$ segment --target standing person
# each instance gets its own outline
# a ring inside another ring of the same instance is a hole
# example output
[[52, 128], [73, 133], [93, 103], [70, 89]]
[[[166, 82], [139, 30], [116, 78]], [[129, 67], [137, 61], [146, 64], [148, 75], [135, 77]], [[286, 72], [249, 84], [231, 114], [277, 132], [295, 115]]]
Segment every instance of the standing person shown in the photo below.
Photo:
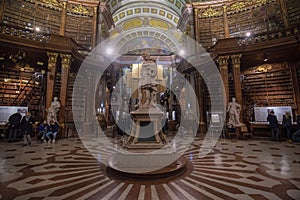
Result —
[[297, 126], [298, 130], [293, 134], [292, 139], [294, 142], [300, 143], [300, 113], [299, 113], [296, 118]]
[[22, 120], [21, 110], [18, 110], [18, 112], [13, 114], [9, 117], [8, 123], [9, 127], [9, 133], [8, 142], [11, 142], [16, 141], [17, 136], [20, 128], [21, 118]]
[[31, 113], [30, 112], [26, 112], [26, 115], [22, 118], [21, 123], [21, 130], [23, 134], [24, 139], [24, 143], [23, 146], [31, 145], [31, 136], [30, 136], [33, 132], [33, 125], [35, 122], [35, 121], [31, 115]]
[[289, 112], [286, 112], [284, 116], [283, 114], [283, 119], [282, 124], [286, 131], [287, 137], [287, 142], [291, 143], [292, 142], [291, 138], [292, 139], [291, 131], [292, 127], [292, 121], [291, 116]]
[[275, 115], [273, 110], [271, 110], [268, 115], [267, 120], [269, 123], [271, 130], [273, 140], [278, 141], [279, 143], [280, 139], [280, 136], [279, 125], [276, 115]]

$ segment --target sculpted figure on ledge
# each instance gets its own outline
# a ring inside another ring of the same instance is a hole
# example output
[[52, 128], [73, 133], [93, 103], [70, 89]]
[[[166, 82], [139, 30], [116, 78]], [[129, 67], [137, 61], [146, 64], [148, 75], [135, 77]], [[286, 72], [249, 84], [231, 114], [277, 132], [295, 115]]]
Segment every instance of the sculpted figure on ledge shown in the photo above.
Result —
[[237, 103], [235, 98], [232, 98], [232, 99], [231, 103], [230, 101], [227, 107], [227, 112], [229, 113], [229, 117], [228, 124], [231, 124], [236, 127], [236, 126], [240, 126], [244, 124], [240, 123], [239, 119], [241, 110], [242, 109], [241, 105]]
[[61, 104], [60, 106], [60, 102], [59, 102], [57, 97], [54, 97], [54, 101], [51, 102], [51, 106], [47, 109], [48, 114], [47, 117], [47, 123], [50, 124], [50, 121], [53, 121], [58, 123], [57, 116], [57, 112], [59, 111]]

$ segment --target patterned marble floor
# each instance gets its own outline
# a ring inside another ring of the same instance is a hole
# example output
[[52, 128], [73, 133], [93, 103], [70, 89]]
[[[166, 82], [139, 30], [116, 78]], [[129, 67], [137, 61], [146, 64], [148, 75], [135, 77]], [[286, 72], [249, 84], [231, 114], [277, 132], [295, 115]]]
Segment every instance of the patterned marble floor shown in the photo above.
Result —
[[[129, 200], [140, 199], [166, 200], [219, 199], [241, 199], [245, 200], [256, 199], [268, 199], [272, 200], [281, 199], [300, 199], [300, 144], [279, 143], [266, 140], [228, 140], [220, 139], [210, 153], [205, 157], [200, 159], [198, 155], [200, 147], [203, 141], [202, 137], [197, 137], [185, 155], [189, 162], [187, 172], [179, 177], [153, 181], [115, 180], [106, 175], [105, 167], [87, 151], [79, 138], [71, 138], [59, 140], [55, 143], [42, 143], [34, 141], [32, 145], [27, 147], [22, 147], [20, 143], [0, 143], [1, 160], [0, 165], [0, 199], [19, 199], [23, 200], [27, 199], [34, 200], [44, 199], [48, 200], [53, 199], [92, 199]], [[115, 139], [116, 145], [121, 141]]]

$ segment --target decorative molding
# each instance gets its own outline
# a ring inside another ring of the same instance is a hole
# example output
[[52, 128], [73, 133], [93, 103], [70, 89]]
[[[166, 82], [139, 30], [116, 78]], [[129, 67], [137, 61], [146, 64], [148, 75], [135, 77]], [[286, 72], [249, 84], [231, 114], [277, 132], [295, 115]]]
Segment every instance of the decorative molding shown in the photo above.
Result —
[[231, 57], [232, 63], [234, 66], [234, 67], [238, 66], [236, 67], [240, 67], [241, 59], [242, 55], [240, 54], [236, 55], [229, 56]]
[[220, 67], [225, 67], [223, 66], [227, 67], [228, 63], [229, 56], [219, 56], [217, 62], [219, 63]]
[[267, 72], [272, 70], [272, 65], [268, 64], [265, 64], [258, 66], [255, 71], [258, 72]]
[[241, 10], [246, 6], [244, 2], [237, 2], [233, 4], [232, 4], [229, 9], [232, 11], [240, 11]]
[[64, 6], [57, 0], [44, 0], [42, 1], [48, 5], [48, 6], [52, 7], [52, 6], [61, 8]]
[[80, 4], [76, 6], [73, 6], [72, 10], [71, 8], [71, 12], [76, 14], [83, 15], [90, 15], [90, 11], [87, 9], [88, 8], [84, 6]]
[[50, 70], [54, 67], [56, 67], [57, 57], [58, 59], [58, 53], [48, 52], [47, 51], [48, 61], [48, 69], [50, 69]]
[[216, 9], [210, 7], [204, 11], [201, 16], [204, 17], [210, 17], [208, 18], [212, 17], [215, 17], [220, 15], [219, 11]]
[[71, 65], [72, 59], [71, 55], [67, 54], [60, 54], [61, 60], [62, 58], [61, 64], [62, 62], [62, 67], [66, 69], [68, 69]]

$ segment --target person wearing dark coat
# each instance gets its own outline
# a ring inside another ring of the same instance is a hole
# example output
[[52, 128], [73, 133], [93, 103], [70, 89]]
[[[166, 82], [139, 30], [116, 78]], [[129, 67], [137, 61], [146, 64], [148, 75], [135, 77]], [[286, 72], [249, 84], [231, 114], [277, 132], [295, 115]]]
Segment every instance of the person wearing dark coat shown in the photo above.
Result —
[[21, 112], [19, 109], [18, 112], [11, 115], [8, 120], [8, 127], [9, 131], [8, 142], [12, 142], [17, 140], [16, 139], [20, 128], [21, 117], [22, 118]]
[[24, 142], [23, 146], [31, 145], [31, 136], [30, 136], [33, 132], [33, 125], [35, 122], [34, 118], [32, 117], [30, 112], [27, 112], [25, 116], [22, 118], [21, 123], [21, 130], [23, 134]]
[[271, 110], [267, 117], [267, 121], [268, 121], [270, 126], [273, 140], [280, 141], [280, 136], [279, 125], [276, 115], [275, 115], [273, 110]]

